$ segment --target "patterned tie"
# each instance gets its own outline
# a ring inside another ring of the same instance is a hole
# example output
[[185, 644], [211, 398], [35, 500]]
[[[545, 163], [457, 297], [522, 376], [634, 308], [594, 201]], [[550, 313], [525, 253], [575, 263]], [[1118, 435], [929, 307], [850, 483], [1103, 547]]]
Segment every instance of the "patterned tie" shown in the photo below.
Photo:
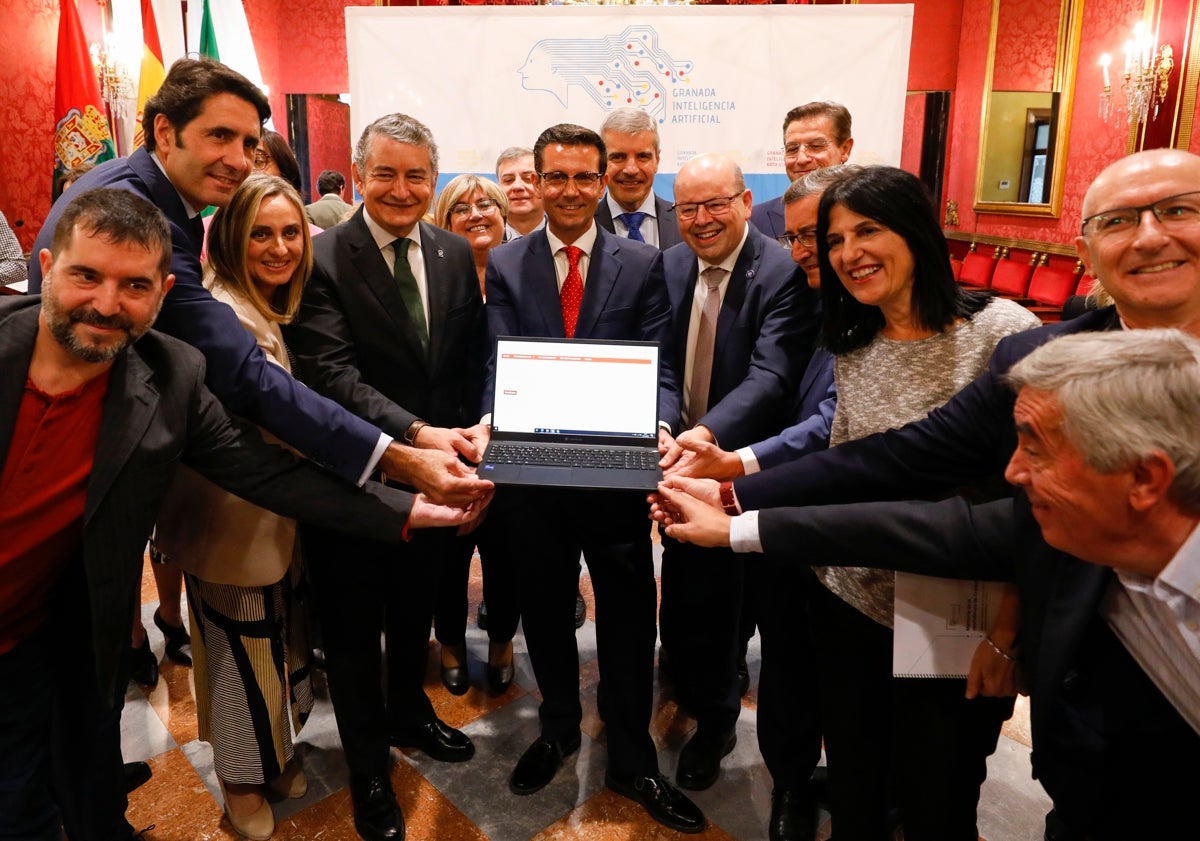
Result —
[[406, 238], [399, 238], [393, 242], [395, 258], [394, 263], [394, 276], [403, 302], [424, 350], [428, 351], [429, 336], [422, 302], [418, 286], [407, 257], [408, 251], [412, 241]]
[[583, 290], [583, 283], [579, 267], [579, 261], [584, 252], [578, 247], [571, 245], [565, 247], [569, 265], [568, 272], [560, 293], [561, 306], [566, 338], [573, 338], [579, 313]]
[[620, 213], [617, 218], [621, 220], [628, 230], [628, 238], [635, 241], [642, 242], [646, 242], [640, 231], [640, 226], [648, 214], [641, 212]]
[[725, 273], [723, 268], [712, 266], [705, 269], [702, 276], [706, 291], [694, 348], [692, 374], [687, 403], [686, 422], [689, 427], [695, 424], [707, 411], [716, 331], [721, 303], [719, 285]]

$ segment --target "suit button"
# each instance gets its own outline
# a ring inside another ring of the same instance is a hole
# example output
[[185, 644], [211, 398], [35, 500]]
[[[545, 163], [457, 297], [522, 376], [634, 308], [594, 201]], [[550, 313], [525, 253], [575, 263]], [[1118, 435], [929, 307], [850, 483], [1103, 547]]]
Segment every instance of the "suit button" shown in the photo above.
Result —
[[1061, 684], [1062, 690], [1064, 695], [1069, 696], [1076, 694], [1083, 682], [1083, 677], [1077, 669], [1072, 669], [1064, 675]]

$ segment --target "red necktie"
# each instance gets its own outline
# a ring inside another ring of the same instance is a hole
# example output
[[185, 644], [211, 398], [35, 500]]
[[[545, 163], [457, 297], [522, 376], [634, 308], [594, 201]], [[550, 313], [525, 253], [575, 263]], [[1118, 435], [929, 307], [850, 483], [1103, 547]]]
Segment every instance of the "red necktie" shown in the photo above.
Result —
[[560, 292], [561, 307], [566, 338], [573, 338], [579, 313], [583, 290], [583, 283], [579, 268], [579, 261], [583, 253], [582, 249], [572, 245], [568, 245], [563, 249], [566, 251], [569, 265], [567, 275]]

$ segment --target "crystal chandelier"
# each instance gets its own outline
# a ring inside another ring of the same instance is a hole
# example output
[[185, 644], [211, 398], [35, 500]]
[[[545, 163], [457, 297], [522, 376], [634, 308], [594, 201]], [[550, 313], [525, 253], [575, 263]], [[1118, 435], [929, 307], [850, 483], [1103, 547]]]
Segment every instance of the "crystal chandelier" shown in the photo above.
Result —
[[1124, 105], [1114, 106], [1109, 71], [1111, 56], [1106, 53], [1099, 58], [1103, 74], [1103, 89], [1100, 95], [1100, 114], [1106, 123], [1115, 112], [1118, 117], [1123, 109], [1129, 126], [1157, 118], [1159, 107], [1166, 98], [1171, 73], [1174, 67], [1173, 48], [1167, 43], [1155, 50], [1155, 40], [1140, 21], [1134, 28], [1133, 38], [1124, 44], [1124, 67], [1121, 91], [1124, 97]]

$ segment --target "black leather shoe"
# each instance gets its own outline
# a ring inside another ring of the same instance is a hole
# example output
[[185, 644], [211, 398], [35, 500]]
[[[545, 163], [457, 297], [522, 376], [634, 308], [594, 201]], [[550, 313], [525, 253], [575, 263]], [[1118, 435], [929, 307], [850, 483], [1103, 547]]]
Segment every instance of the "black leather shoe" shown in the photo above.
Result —
[[605, 777], [605, 785], [614, 792], [641, 804], [658, 823], [682, 833], [695, 834], [702, 832], [706, 826], [706, 821], [700, 809], [686, 796], [660, 775], [636, 777], [628, 780], [622, 779], [608, 773]]
[[515, 674], [512, 641], [505, 643], [489, 643], [489, 656], [487, 672], [487, 679], [490, 687], [495, 693], [500, 694], [505, 693], [511, 684]]
[[725, 731], [718, 731], [711, 728], [698, 727], [694, 735], [681, 751], [676, 776], [678, 785], [683, 788], [699, 791], [711, 787], [719, 775], [721, 759], [732, 751], [737, 741], [736, 731], [732, 728]]
[[157, 659], [151, 648], [147, 637], [140, 648], [130, 648], [130, 677], [138, 683], [151, 689], [155, 688], [159, 679], [159, 669]]
[[450, 646], [456, 655], [459, 662], [458, 666], [451, 666], [441, 665], [441, 678], [444, 685], [451, 694], [457, 696], [465, 695], [469, 688], [469, 676], [467, 662], [466, 645]]
[[581, 594], [577, 592], [577, 597], [575, 605], [575, 628], [580, 629], [586, 620], [586, 604]]
[[488, 614], [485, 600], [481, 601], [478, 608], [477, 615], [477, 627], [481, 630], [487, 630]]
[[436, 718], [422, 725], [399, 729], [391, 737], [391, 744], [400, 748], [413, 748], [420, 749], [433, 759], [445, 762], [463, 762], [472, 758], [476, 750], [468, 736]]
[[749, 691], [750, 685], [750, 677], [745, 651], [739, 657], [737, 668], [737, 677], [740, 697], [745, 697]]
[[811, 792], [806, 789], [778, 789], [772, 792], [772, 804], [769, 827], [769, 841], [814, 841], [817, 822], [817, 808]]
[[151, 779], [152, 775], [152, 771], [148, 763], [143, 761], [125, 762], [123, 770], [124, 774], [125, 790], [127, 794], [132, 792]]
[[192, 667], [192, 660], [190, 652], [190, 636], [185, 627], [170, 625], [164, 621], [157, 609], [153, 616], [154, 623], [164, 636], [166, 643], [165, 654], [167, 658], [180, 665]]
[[549, 784], [561, 766], [565, 757], [574, 753], [581, 745], [578, 737], [568, 742], [553, 741], [538, 737], [522, 755], [510, 776], [509, 785], [511, 791], [518, 795], [529, 795], [543, 788]]
[[405, 837], [405, 828], [402, 814], [389, 781], [387, 777], [359, 777], [351, 774], [350, 789], [353, 806], [355, 829], [364, 841], [402, 841]]

